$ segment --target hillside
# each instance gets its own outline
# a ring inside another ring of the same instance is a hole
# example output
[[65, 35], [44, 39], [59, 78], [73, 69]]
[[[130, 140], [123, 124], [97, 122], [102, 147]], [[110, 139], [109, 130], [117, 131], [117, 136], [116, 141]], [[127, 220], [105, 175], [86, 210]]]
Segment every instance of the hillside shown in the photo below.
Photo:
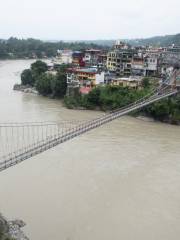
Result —
[[[91, 40], [73, 41], [44, 41], [33, 39], [19, 39], [11, 37], [10, 39], [6, 40], [0, 40], [0, 59], [15, 58], [13, 59], [20, 58], [31, 58], [35, 56], [42, 58], [45, 56], [48, 57], [52, 57], [56, 55], [58, 49], [63, 49], [82, 50], [90, 48], [102, 49], [106, 50], [113, 46], [116, 40], [95, 40], [89, 41]], [[173, 44], [180, 45], [180, 34], [175, 34], [177, 35], [173, 35], [159, 36], [150, 38], [142, 39], [121, 39], [124, 41], [134, 46], [144, 45], [163, 46], [168, 46]]]
[[180, 34], [176, 34], [176, 35], [157, 36], [155, 37], [144, 39], [138, 39], [126, 40], [129, 44], [136, 45], [148, 45], [159, 46], [163, 46], [165, 47], [173, 44], [178, 45], [180, 45]]
[[7, 40], [4, 40], [0, 39], [0, 59], [15, 58], [13, 59], [22, 58], [32, 58], [35, 56], [39, 58], [56, 56], [58, 48], [59, 49], [67, 49], [78, 50], [82, 50], [90, 48], [99, 48], [103, 49], [104, 47], [93, 43], [75, 42], [65, 42], [61, 41], [55, 42], [47, 42], [39, 40], [33, 39], [19, 39], [12, 37]]
[[[157, 36], [149, 38], [135, 39], [121, 39], [119, 40], [124, 41], [134, 46], [144, 45], [163, 46], [165, 47], [173, 44], [180, 45], [180, 33], [175, 35]], [[81, 42], [89, 43], [93, 43], [98, 45], [107, 46], [112, 46], [115, 42], [117, 40], [95, 40], [91, 41], [83, 41]]]

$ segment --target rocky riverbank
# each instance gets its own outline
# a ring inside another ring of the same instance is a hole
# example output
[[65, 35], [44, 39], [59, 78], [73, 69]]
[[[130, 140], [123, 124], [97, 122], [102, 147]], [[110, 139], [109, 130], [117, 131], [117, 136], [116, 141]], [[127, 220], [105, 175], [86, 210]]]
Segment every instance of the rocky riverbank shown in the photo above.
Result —
[[33, 87], [29, 85], [27, 85], [15, 84], [13, 88], [13, 90], [18, 91], [20, 91], [26, 93], [38, 94], [38, 91]]
[[26, 236], [25, 235], [21, 229], [22, 228], [26, 225], [22, 220], [15, 220], [9, 221], [6, 219], [1, 215], [0, 216], [0, 240], [28, 240], [30, 239]]

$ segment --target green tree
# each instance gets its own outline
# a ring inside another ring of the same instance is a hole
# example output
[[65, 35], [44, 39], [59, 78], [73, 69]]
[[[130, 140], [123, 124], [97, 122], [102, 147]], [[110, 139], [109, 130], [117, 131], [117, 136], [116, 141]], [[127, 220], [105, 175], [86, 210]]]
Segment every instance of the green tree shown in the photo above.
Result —
[[48, 70], [47, 64], [44, 62], [40, 60], [36, 61], [35, 63], [31, 64], [31, 69], [33, 74], [37, 76], [38, 76], [44, 73]]
[[63, 72], [58, 72], [56, 76], [52, 79], [51, 85], [52, 91], [54, 97], [59, 97], [61, 98], [65, 96], [67, 88], [67, 85], [66, 74], [62, 73]]
[[150, 106], [150, 113], [155, 119], [162, 120], [168, 119], [170, 114], [170, 109], [169, 102], [166, 98], [165, 100], [162, 100], [153, 104], [154, 105]]
[[150, 79], [148, 77], [144, 77], [142, 81], [142, 84], [143, 88], [149, 88], [150, 86]]
[[63, 64], [57, 67], [57, 71], [65, 74], [67, 71], [67, 69], [71, 67], [71, 65], [69, 64]]
[[35, 84], [37, 90], [41, 95], [46, 96], [52, 94], [52, 88], [51, 84], [53, 80], [54, 81], [55, 76], [51, 75], [53, 74], [49, 74], [43, 73], [45, 74], [41, 74], [37, 80], [36, 82], [36, 86]]
[[29, 85], [33, 86], [34, 84], [34, 80], [32, 76], [32, 73], [30, 69], [26, 69], [22, 72], [21, 77], [21, 84], [24, 85]]
[[101, 91], [100, 88], [95, 88], [90, 92], [89, 93], [87, 96], [87, 101], [92, 104], [92, 105], [97, 106], [100, 104], [100, 95]]

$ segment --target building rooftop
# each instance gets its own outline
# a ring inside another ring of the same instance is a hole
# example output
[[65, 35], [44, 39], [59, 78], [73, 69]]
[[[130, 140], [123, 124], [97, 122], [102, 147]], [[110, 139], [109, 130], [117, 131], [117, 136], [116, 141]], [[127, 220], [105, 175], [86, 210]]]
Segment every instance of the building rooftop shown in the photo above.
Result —
[[93, 74], [97, 73], [97, 69], [95, 68], [69, 68], [68, 70], [71, 72], [81, 72]]
[[142, 81], [142, 77], [136, 76], [131, 76], [129, 77], [124, 77], [118, 78], [120, 77], [116, 78], [111, 79], [113, 80], [120, 81], [126, 81], [131, 82], [135, 81], [140, 82]]
[[101, 50], [95, 49], [89, 49], [85, 51], [88, 52], [98, 52], [96, 53], [101, 52]]

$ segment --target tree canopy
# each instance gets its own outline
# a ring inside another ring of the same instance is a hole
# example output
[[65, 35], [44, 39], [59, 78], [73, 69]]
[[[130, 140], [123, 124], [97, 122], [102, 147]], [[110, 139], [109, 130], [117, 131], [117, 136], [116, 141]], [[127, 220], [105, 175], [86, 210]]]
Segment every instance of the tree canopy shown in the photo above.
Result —
[[7, 40], [0, 40], [0, 59], [13, 58], [36, 58], [53, 57], [57, 55], [57, 50], [60, 49], [66, 49], [77, 50], [82, 50], [90, 48], [101, 49], [106, 49], [106, 47], [97, 44], [80, 42], [65, 42], [61, 41], [57, 42], [48, 42], [30, 38], [28, 39], [19, 39], [12, 37]]
[[44, 62], [39, 60], [32, 64], [30, 69], [26, 69], [22, 72], [21, 77], [21, 84], [24, 85], [31, 85], [31, 86], [36, 88], [37, 91], [42, 95], [47, 96], [45, 95], [50, 95], [53, 97], [63, 98], [65, 96], [67, 87], [66, 74], [66, 69], [69, 65], [62, 65], [62, 66], [58, 68], [57, 73], [55, 75], [50, 72], [46, 71], [48, 70], [47, 64]]
[[34, 81], [31, 70], [30, 69], [26, 69], [22, 72], [21, 77], [21, 83], [24, 85], [29, 85], [33, 86], [34, 82]]

